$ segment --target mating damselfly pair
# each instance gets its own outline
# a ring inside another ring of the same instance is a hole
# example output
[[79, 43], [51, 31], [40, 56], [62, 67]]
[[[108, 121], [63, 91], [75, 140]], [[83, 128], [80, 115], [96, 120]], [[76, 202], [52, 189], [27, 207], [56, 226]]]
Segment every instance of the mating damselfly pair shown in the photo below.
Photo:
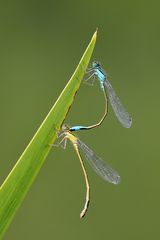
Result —
[[120, 181], [120, 177], [118, 173], [114, 170], [104, 161], [99, 157], [84, 143], [77, 137], [71, 132], [81, 130], [88, 130], [100, 126], [107, 115], [108, 111], [108, 99], [116, 116], [119, 121], [122, 125], [122, 126], [126, 128], [130, 128], [132, 124], [132, 118], [123, 106], [109, 81], [108, 81], [106, 72], [102, 68], [99, 62], [94, 61], [91, 68], [90, 67], [87, 71], [90, 75], [86, 81], [91, 81], [91, 84], [93, 84], [95, 80], [95, 76], [99, 80], [100, 86], [104, 94], [105, 100], [105, 110], [103, 115], [99, 122], [95, 124], [88, 126], [82, 126], [80, 125], [72, 127], [68, 127], [67, 125], [63, 125], [61, 132], [59, 134], [59, 138], [61, 139], [58, 144], [65, 148], [68, 139], [70, 140], [78, 156], [83, 172], [85, 178], [86, 186], [86, 199], [83, 210], [81, 211], [80, 216], [82, 218], [84, 217], [88, 209], [90, 198], [90, 186], [88, 176], [81, 155], [82, 151], [85, 157], [85, 158], [96, 173], [106, 181], [117, 185]]

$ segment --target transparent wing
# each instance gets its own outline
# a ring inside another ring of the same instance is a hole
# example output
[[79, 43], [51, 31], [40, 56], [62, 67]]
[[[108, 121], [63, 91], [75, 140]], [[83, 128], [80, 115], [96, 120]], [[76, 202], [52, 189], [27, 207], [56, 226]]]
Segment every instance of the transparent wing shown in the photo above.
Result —
[[120, 101], [120, 100], [116, 94], [109, 81], [106, 79], [104, 82], [104, 88], [105, 92], [109, 99], [112, 107], [116, 116], [122, 125], [127, 128], [130, 128], [132, 124], [132, 119], [128, 112], [126, 110]]
[[86, 145], [80, 140], [78, 138], [77, 143], [79, 147], [82, 151], [84, 154], [86, 159], [89, 163], [95, 172], [101, 177], [105, 180], [109, 182], [114, 184], [118, 184], [120, 181], [120, 177], [118, 173], [114, 170], [105, 162], [99, 157]]

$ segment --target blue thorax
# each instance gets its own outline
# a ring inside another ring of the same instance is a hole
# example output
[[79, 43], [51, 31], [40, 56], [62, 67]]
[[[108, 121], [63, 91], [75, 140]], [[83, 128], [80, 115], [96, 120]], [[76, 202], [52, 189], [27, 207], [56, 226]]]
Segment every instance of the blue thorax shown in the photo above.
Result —
[[101, 68], [101, 66], [98, 62], [94, 61], [92, 65], [93, 68], [96, 76], [98, 77], [100, 83], [100, 87], [103, 89], [104, 89], [104, 85], [103, 85], [105, 80], [106, 80], [107, 75], [106, 75], [105, 71]]

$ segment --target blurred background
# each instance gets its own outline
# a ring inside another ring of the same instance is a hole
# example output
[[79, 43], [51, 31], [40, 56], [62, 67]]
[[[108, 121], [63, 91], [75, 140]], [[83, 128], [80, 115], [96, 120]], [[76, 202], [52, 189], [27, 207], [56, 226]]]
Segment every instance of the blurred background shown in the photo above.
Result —
[[[91, 185], [91, 200], [90, 207], [85, 219], [79, 220], [79, 214], [84, 204], [85, 194], [85, 183], [77, 156], [72, 146], [68, 143], [67, 149], [53, 148], [27, 196], [12, 223], [4, 239], [40, 239], [76, 240], [83, 239], [138, 240], [159, 239], [160, 235], [159, 219], [160, 211], [160, 164], [159, 137], [158, 133], [160, 118], [159, 106], [160, 72], [160, 32], [159, 1], [129, 1], [125, 0], [117, 1], [72, 1], [63, 1], [9, 0], [0, 2], [0, 104], [1, 114], [0, 121], [1, 143], [0, 152], [1, 156], [0, 165], [0, 182], [2, 183], [12, 168], [70, 78], [93, 34], [97, 27], [99, 28], [97, 42], [92, 60], [99, 60], [109, 75], [110, 80], [117, 93], [124, 105], [133, 117], [133, 125], [131, 129], [126, 129], [121, 126], [109, 107], [109, 115], [101, 127], [87, 132], [80, 132], [76, 134], [99, 155], [121, 174], [121, 185], [116, 186], [106, 183], [95, 174], [86, 163]], [[83, 124], [88, 125], [95, 123], [101, 118], [104, 108], [104, 98], [97, 81], [93, 87], [82, 84], [66, 120], [71, 125]]]

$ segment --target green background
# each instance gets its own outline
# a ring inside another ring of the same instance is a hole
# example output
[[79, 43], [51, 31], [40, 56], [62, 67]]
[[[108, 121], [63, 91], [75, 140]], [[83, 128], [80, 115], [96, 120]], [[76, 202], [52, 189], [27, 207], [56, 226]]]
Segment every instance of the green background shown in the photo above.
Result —
[[[159, 95], [160, 81], [159, 77], [160, 55], [160, 32], [159, 1], [83, 1], [32, 1], [1, 1], [0, 6], [0, 103], [1, 115], [0, 119], [1, 145], [0, 178], [1, 184], [14, 165], [71, 76], [91, 37], [96, 28], [99, 27], [97, 43], [92, 60], [96, 59], [100, 61], [109, 75], [110, 80], [121, 100], [133, 117], [133, 125], [131, 129], [125, 129], [119, 124], [110, 107], [108, 117], [100, 128], [91, 131], [78, 133], [79, 137], [114, 168], [120, 173], [122, 180], [121, 184], [117, 186], [106, 183], [97, 176], [87, 164], [87, 168], [91, 185], [91, 199], [90, 208], [85, 219], [79, 220], [79, 214], [84, 204], [85, 192], [85, 184], [79, 162], [74, 150], [69, 143], [66, 150], [59, 148], [53, 149], [10, 227], [4, 239], [56, 239], [60, 240], [89, 239], [118, 239], [122, 240], [135, 239], [159, 239], [160, 235], [159, 221], [160, 209], [160, 170], [159, 137], [158, 133], [160, 119], [159, 106]], [[66, 120], [70, 125], [85, 124], [92, 124], [99, 120], [104, 110], [104, 102], [103, 95], [97, 82], [93, 87], [82, 84]]]

